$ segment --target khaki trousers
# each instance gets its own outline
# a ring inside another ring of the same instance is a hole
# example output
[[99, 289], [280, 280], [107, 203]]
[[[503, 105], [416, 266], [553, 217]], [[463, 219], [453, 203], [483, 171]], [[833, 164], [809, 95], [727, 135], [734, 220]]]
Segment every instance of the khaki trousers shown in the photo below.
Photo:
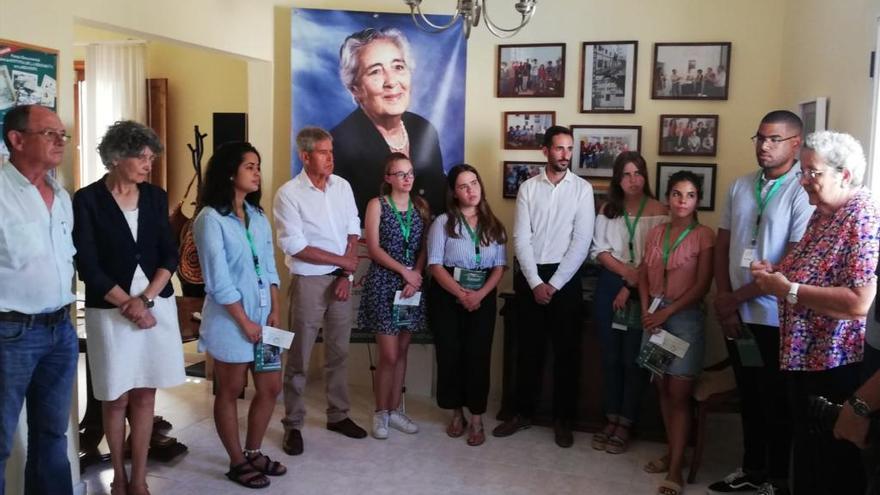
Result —
[[331, 275], [309, 276], [292, 275], [289, 323], [295, 335], [284, 370], [283, 392], [285, 407], [285, 416], [282, 420], [285, 430], [302, 429], [305, 415], [304, 395], [310, 355], [320, 328], [323, 328], [324, 354], [325, 359], [324, 374], [327, 403], [327, 422], [337, 422], [347, 418], [350, 407], [347, 378], [347, 360], [352, 320], [352, 301], [337, 301], [332, 290], [337, 277]]

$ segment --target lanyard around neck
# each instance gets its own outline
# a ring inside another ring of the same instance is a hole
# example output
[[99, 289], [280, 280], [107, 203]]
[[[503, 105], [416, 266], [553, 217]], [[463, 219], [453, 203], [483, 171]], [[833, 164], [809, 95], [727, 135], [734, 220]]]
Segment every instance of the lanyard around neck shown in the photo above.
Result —
[[406, 220], [404, 221], [403, 217], [390, 195], [386, 196], [386, 201], [391, 208], [398, 222], [404, 241], [405, 249], [405, 259], [406, 263], [411, 263], [411, 256], [409, 244], [412, 229], [413, 217], [413, 204], [411, 199], [408, 200], [408, 205], [406, 213]]
[[762, 192], [763, 173], [759, 174], [757, 179], [755, 182], [755, 192], [756, 202], [758, 206], [758, 212], [756, 221], [752, 235], [752, 245], [756, 244], [759, 229], [765, 208], [772, 198], [778, 191], [783, 183], [787, 180], [789, 173], [787, 172], [782, 177], [778, 178], [770, 188], [766, 195], [762, 196], [761, 192]]
[[635, 219], [631, 222], [626, 208], [624, 206], [624, 220], [629, 234], [628, 243], [630, 258], [630, 263], [635, 263], [634, 244], [634, 239], [637, 226], [642, 214], [647, 201], [647, 197], [643, 196]]
[[670, 255], [683, 241], [687, 236], [698, 224], [695, 219], [686, 229], [681, 232], [672, 246], [670, 248], [671, 223], [667, 224], [665, 230], [662, 256], [663, 254], [664, 269], [668, 269], [668, 262]]
[[253, 236], [249, 229], [249, 216], [245, 210], [245, 227], [246, 237], [252, 254], [252, 258], [254, 266], [255, 271], [259, 280], [260, 284], [262, 284], [261, 273], [261, 269], [256, 249], [254, 242]]
[[467, 220], [463, 215], [460, 215], [460, 220], [466, 229], [474, 245], [475, 253], [475, 261], [478, 268], [481, 263], [480, 240], [480, 229], [478, 224], [476, 231], [472, 229]]

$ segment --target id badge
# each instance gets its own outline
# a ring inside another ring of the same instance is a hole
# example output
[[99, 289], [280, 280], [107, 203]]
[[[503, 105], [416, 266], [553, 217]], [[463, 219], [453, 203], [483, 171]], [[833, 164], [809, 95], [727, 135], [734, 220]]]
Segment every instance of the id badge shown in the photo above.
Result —
[[662, 297], [655, 297], [652, 301], [648, 309], [648, 313], [654, 313], [659, 307], [662, 301]]
[[264, 287], [262, 283], [259, 284], [260, 303], [260, 307], [264, 307], [268, 306], [268, 296], [267, 292], [268, 292]]
[[748, 248], [744, 250], [741, 260], [740, 267], [745, 268], [750, 268], [751, 263], [756, 260], [756, 250], [753, 248]]

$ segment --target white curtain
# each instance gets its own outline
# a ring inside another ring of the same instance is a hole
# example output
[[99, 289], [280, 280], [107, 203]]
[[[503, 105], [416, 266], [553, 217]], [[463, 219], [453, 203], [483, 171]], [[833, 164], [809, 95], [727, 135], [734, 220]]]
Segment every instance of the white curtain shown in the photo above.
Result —
[[99, 179], [104, 173], [105, 169], [97, 152], [97, 147], [108, 126], [119, 120], [132, 120], [146, 124], [146, 82], [145, 57], [146, 47], [144, 42], [132, 42], [114, 43], [95, 43], [87, 46], [85, 64], [86, 71], [81, 111], [83, 118], [82, 126], [81, 163], [81, 186], [85, 186]]

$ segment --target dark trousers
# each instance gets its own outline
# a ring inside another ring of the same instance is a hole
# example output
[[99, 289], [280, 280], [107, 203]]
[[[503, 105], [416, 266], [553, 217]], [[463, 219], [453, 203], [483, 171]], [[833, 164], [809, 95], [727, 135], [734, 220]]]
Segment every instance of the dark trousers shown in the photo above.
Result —
[[[643, 330], [639, 328], [630, 328], [624, 331], [612, 328], [612, 302], [624, 285], [622, 277], [602, 267], [599, 273], [594, 299], [594, 308], [593, 315], [600, 341], [602, 361], [602, 380], [603, 408], [606, 415], [623, 417], [631, 423], [636, 421], [642, 395], [648, 380], [648, 376], [644, 369], [635, 363], [640, 350]], [[637, 290], [631, 293], [637, 297]]]
[[[863, 459], [864, 464], [869, 487], [866, 493], [869, 495], [880, 495], [880, 445], [877, 444], [878, 440], [875, 434], [872, 443], [867, 449], [862, 451]], [[873, 348], [865, 342], [864, 358], [862, 364], [862, 383], [869, 379], [875, 373], [880, 371], [880, 349]]]
[[860, 362], [822, 371], [784, 371], [787, 382], [790, 410], [794, 421], [793, 442], [793, 492], [797, 495], [864, 495], [866, 486], [859, 448], [847, 441], [834, 439], [831, 432], [815, 433], [811, 431], [808, 413], [808, 398], [813, 395], [820, 395], [835, 403], [842, 403], [858, 388], [860, 381]]
[[456, 298], [435, 282], [430, 289], [428, 308], [429, 325], [434, 335], [438, 377], [437, 382], [437, 400], [440, 407], [446, 409], [455, 409], [465, 407], [473, 414], [482, 414], [486, 412], [490, 381], [491, 350], [496, 316], [496, 290], [491, 291], [482, 301], [479, 308], [472, 312], [467, 311]]
[[748, 324], [749, 328], [754, 335], [763, 363], [761, 367], [743, 367], [736, 341], [726, 341], [727, 349], [731, 359], [741, 402], [741, 414], [744, 450], [742, 465], [744, 471], [757, 476], [765, 476], [777, 483], [787, 483], [791, 448], [791, 422], [783, 373], [779, 368], [779, 328], [771, 326]]
[[[547, 341], [551, 341], [553, 353], [553, 418], [563, 420], [573, 420], [576, 416], [579, 377], [582, 322], [582, 291], [580, 278], [576, 275], [554, 294], [549, 305], [540, 305], [535, 302], [532, 291], [522, 274], [518, 272], [514, 278], [518, 320], [517, 328], [518, 340], [517, 371], [517, 413], [528, 418], [534, 417], [536, 400], [540, 392], [544, 366], [544, 359]], [[537, 265], [541, 280], [548, 281], [559, 265]]]

